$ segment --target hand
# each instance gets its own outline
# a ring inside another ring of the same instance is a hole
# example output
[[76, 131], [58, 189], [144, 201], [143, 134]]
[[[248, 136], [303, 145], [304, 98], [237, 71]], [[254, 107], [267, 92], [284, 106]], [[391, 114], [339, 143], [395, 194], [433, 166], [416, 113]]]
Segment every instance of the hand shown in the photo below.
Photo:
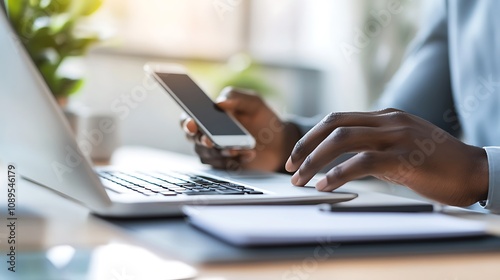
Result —
[[303, 186], [322, 168], [343, 153], [355, 152], [355, 156], [333, 168], [315, 185], [319, 191], [332, 191], [349, 181], [371, 175], [380, 179], [407, 186], [419, 193], [436, 201], [450, 205], [465, 206], [486, 199], [488, 190], [488, 163], [484, 149], [465, 144], [439, 128], [420, 118], [395, 109], [387, 109], [382, 111], [363, 113], [333, 113], [327, 116], [301, 139], [297, 142], [286, 164], [286, 170], [292, 172], [296, 171], [291, 180], [294, 185]]
[[186, 133], [187, 137], [195, 143], [195, 150], [203, 163], [209, 164], [218, 169], [249, 169], [265, 171], [277, 171], [282, 170], [287, 157], [292, 149], [294, 144], [300, 137], [298, 129], [292, 124], [283, 122], [265, 103], [259, 96], [247, 91], [226, 88], [222, 92], [218, 99], [217, 105], [236, 118], [253, 136], [256, 140], [256, 147], [251, 150], [222, 150], [215, 147], [208, 137], [200, 132], [196, 124], [192, 119], [185, 117], [181, 120], [182, 127]]

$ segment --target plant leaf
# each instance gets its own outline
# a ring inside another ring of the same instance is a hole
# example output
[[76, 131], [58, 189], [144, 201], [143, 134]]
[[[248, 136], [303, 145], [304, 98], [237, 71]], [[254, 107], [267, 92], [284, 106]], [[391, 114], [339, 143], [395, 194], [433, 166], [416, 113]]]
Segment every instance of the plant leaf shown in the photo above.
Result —
[[87, 0], [83, 1], [79, 1], [75, 4], [74, 11], [73, 11], [76, 15], [83, 16], [88, 16], [92, 14], [98, 10], [102, 4], [104, 0]]
[[35, 58], [43, 53], [47, 49], [51, 49], [49, 48], [56, 49], [57, 47], [57, 43], [52, 35], [50, 37], [50, 29], [47, 27], [36, 30], [33, 35], [29, 40], [28, 44], [26, 44], [26, 47], [33, 58]]
[[55, 73], [56, 73], [58, 66], [58, 64], [54, 64], [49, 61], [50, 60], [46, 60], [44, 61], [40, 61], [37, 65], [41, 73], [49, 87], [53, 92], [57, 89], [57, 81]]
[[77, 91], [83, 86], [83, 80], [75, 77], [68, 78], [57, 73], [62, 61], [69, 56], [79, 56], [84, 55], [91, 45], [100, 40], [99, 36], [92, 34], [84, 34], [75, 31], [75, 27], [82, 18], [95, 12], [102, 4], [104, 0], [0, 0], [5, 1], [9, 16], [20, 38], [24, 44], [52, 92], [57, 97], [64, 97]]
[[73, 26], [74, 20], [68, 15], [70, 14], [59, 14], [51, 17], [50, 24], [50, 29], [52, 34], [56, 34], [60, 32], [63, 32], [69, 29]]
[[57, 92], [52, 93], [58, 97], [67, 96], [76, 92], [82, 87], [84, 83], [83, 79], [60, 78], [59, 82], [60, 84]]
[[40, 0], [29, 0], [28, 2], [30, 7], [36, 8], [40, 7]]
[[[60, 14], [65, 13], [69, 11], [72, 4], [72, 0], [51, 0], [49, 4], [45, 7], [43, 7], [45, 11], [49, 14]], [[81, 1], [86, 1], [84, 0], [78, 0]]]
[[102, 6], [103, 2], [103, 0], [87, 0], [86, 2], [85, 0], [86, 6], [84, 10], [83, 9], [82, 15], [87, 16], [88, 16], [94, 13]]
[[14, 23], [17, 27], [21, 19], [22, 13], [23, 13], [26, 2], [26, 0], [5, 0], [5, 4], [7, 12], [11, 20]]
[[59, 53], [62, 57], [73, 56], [81, 56], [85, 54], [88, 50], [90, 46], [99, 40], [100, 39], [96, 36], [93, 36], [89, 37], [82, 37], [78, 38], [72, 37], [73, 38], [67, 40], [66, 44], [65, 44], [59, 48]]

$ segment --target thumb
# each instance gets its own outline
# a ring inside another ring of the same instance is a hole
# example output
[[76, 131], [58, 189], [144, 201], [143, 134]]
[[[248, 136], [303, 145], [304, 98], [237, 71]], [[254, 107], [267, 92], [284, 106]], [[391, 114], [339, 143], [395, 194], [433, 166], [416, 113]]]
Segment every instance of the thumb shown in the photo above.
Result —
[[218, 100], [217, 106], [225, 111], [232, 111], [236, 110], [238, 104], [237, 103], [235, 100], [231, 100], [226, 99], [219, 101]]
[[262, 108], [265, 104], [261, 98], [253, 92], [248, 90], [236, 89], [230, 87], [226, 87], [221, 93], [221, 94], [217, 100], [217, 104], [221, 109], [235, 113], [251, 114], [257, 111]]

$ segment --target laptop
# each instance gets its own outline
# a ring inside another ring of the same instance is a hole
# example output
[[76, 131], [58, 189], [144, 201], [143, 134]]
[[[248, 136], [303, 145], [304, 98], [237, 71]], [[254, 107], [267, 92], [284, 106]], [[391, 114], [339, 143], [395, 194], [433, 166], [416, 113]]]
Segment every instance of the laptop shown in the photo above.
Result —
[[93, 214], [110, 217], [182, 216], [181, 207], [186, 205], [305, 204], [332, 203], [350, 200], [356, 197], [354, 193], [331, 192], [332, 193], [318, 192], [313, 188], [295, 187], [291, 185], [289, 176], [282, 174], [268, 174], [263, 178], [253, 178], [239, 179], [228, 172], [219, 172], [210, 168], [187, 170], [144, 170], [122, 170], [112, 167], [95, 169], [79, 148], [68, 123], [35, 65], [11, 26], [4, 9], [0, 14], [0, 162], [17, 164], [19, 174], [24, 178], [52, 190], [89, 208]]

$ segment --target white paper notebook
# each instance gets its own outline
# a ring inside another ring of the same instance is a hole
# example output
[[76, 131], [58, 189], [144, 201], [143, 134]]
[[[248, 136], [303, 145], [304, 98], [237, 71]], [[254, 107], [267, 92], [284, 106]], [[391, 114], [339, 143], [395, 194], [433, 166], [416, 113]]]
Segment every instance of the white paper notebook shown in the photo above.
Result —
[[439, 238], [466, 237], [486, 235], [486, 223], [462, 219], [438, 213], [339, 213], [319, 211], [318, 206], [185, 206], [183, 212], [189, 216], [190, 223], [195, 226], [232, 244], [241, 246], [298, 244], [324, 242], [326, 240], [330, 242], [343, 242], [428, 239]]

